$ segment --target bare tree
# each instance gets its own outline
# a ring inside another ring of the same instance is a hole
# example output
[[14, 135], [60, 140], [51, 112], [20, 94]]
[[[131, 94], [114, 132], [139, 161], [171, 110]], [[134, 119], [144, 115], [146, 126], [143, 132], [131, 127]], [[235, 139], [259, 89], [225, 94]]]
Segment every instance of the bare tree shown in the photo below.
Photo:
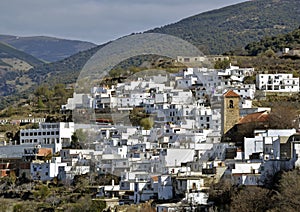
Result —
[[279, 191], [275, 197], [276, 201], [276, 206], [277, 211], [298, 211], [300, 207], [300, 170], [294, 170], [292, 171], [283, 173], [281, 178], [279, 182]]
[[270, 128], [277, 129], [299, 128], [299, 115], [297, 109], [291, 106], [287, 105], [283, 103], [275, 103], [277, 104], [273, 105], [272, 110], [270, 113], [269, 118], [269, 122]]
[[271, 194], [270, 190], [254, 186], [256, 187], [247, 187], [241, 190], [234, 195], [232, 197], [232, 201], [230, 207], [230, 211], [235, 212], [242, 212], [240, 211], [246, 212], [250, 212], [267, 211], [271, 209], [273, 205], [272, 203]]

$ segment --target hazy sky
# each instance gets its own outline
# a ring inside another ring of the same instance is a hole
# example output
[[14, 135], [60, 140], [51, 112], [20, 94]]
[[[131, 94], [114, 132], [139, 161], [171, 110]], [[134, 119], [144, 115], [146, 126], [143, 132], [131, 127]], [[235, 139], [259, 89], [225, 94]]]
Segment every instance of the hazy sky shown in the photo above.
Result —
[[63, 38], [76, 39], [89, 41], [100, 44], [134, 32], [140, 32], [157, 27], [176, 22], [184, 18], [206, 11], [246, 1], [247, 0], [0, 0], [0, 34], [6, 34], [22, 36], [42, 35], [53, 36]]

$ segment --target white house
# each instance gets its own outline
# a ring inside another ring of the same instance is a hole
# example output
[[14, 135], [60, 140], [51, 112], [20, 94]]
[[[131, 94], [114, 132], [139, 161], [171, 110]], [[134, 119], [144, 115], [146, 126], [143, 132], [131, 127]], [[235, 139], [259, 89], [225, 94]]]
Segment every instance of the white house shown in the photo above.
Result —
[[286, 74], [281, 73], [277, 74], [260, 74], [256, 75], [256, 87], [260, 90], [268, 92], [299, 92], [299, 78], [297, 77], [293, 77], [293, 74]]
[[232, 168], [232, 183], [235, 185], [262, 185], [263, 183], [262, 179], [261, 178], [261, 167], [262, 163], [260, 162], [252, 162], [246, 163], [240, 162], [242, 163], [235, 163], [235, 166], [233, 170]]
[[67, 103], [66, 105], [62, 105], [62, 109], [73, 110], [76, 108], [92, 108], [93, 103], [92, 102], [92, 97], [90, 95], [86, 94], [80, 94], [74, 93], [72, 98], [68, 98]]
[[59, 171], [59, 167], [63, 167], [67, 166], [67, 163], [62, 163], [60, 157], [53, 157], [51, 161], [52, 162], [46, 162], [38, 160], [32, 161], [30, 165], [31, 178], [34, 180], [39, 180], [44, 181], [51, 180], [58, 175]]
[[60, 122], [58, 123], [40, 123], [38, 129], [21, 129], [20, 132], [20, 145], [25, 144], [41, 145], [41, 146], [45, 145], [49, 145], [49, 144], [53, 146], [53, 152], [58, 152], [63, 148], [61, 147], [70, 145], [71, 139], [72, 134], [73, 136], [74, 130], [74, 123], [72, 122]]

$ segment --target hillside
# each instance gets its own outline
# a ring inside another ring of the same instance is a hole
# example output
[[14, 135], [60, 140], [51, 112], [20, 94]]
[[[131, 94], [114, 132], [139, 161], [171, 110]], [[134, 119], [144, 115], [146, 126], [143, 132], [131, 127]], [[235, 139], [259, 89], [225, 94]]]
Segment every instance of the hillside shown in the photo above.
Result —
[[87, 50], [96, 46], [96, 45], [90, 42], [79, 41], [75, 40], [69, 40], [50, 37], [42, 36], [22, 37], [7, 35], [0, 35], [0, 41], [8, 44], [18, 49], [34, 56], [35, 57], [48, 62], [52, 62], [64, 59], [81, 51]]
[[99, 45], [87, 51], [83, 51], [69, 57], [65, 59], [52, 63], [46, 63], [42, 65], [32, 69], [28, 71], [27, 75], [37, 84], [44, 83], [51, 85], [58, 83], [68, 84], [76, 82], [76, 80], [82, 68], [92, 55], [93, 55], [106, 44], [102, 45]]
[[4, 96], [15, 94], [20, 91], [25, 90], [31, 87], [31, 79], [22, 77], [27, 71], [35, 67], [43, 65], [43, 62], [28, 54], [18, 50], [4, 43], [0, 42], [0, 91], [1, 101], [3, 101], [5, 97]]
[[254, 42], [249, 44], [245, 47], [245, 49], [250, 56], [256, 56], [261, 53], [265, 52], [269, 49], [271, 49], [275, 52], [278, 52], [283, 50], [283, 48], [288, 48], [292, 49], [295, 48], [300, 47], [300, 26], [299, 28], [289, 33], [271, 37], [266, 37], [262, 39], [258, 42]]
[[[2, 42], [0, 42], [0, 59], [7, 58], [16, 58], [25, 61], [31, 65], [34, 66], [38, 66], [43, 64], [44, 63], [40, 60], [31, 55], [21, 51], [13, 47]], [[2, 62], [4, 62], [3, 60]]]
[[[263, 37], [287, 33], [299, 27], [300, 23], [300, 10], [298, 0], [256, 0], [242, 3], [220, 9], [207, 12], [184, 19], [176, 23], [147, 31], [148, 32], [164, 33], [177, 36], [189, 41], [201, 48], [205, 53], [218, 54], [230, 51], [236, 49], [241, 49], [251, 42], [258, 41]], [[80, 52], [62, 60], [52, 63], [40, 65], [19, 76], [19, 74], [10, 85], [10, 92], [4, 95], [12, 95], [0, 100], [0, 108], [3, 101], [7, 106], [15, 97], [15, 95], [27, 97], [28, 93], [24, 88], [24, 83], [37, 85], [43, 83], [52, 85], [56, 83], [62, 83], [67, 84], [76, 82], [77, 77], [82, 67], [94, 53], [106, 44], [84, 51]], [[55, 51], [48, 52], [49, 56], [55, 55]], [[21, 78], [22, 87], [19, 82]], [[5, 40], [9, 40], [5, 35]]]
[[221, 54], [228, 51], [243, 47], [251, 42], [256, 41], [266, 36], [272, 36], [289, 32], [296, 28], [300, 25], [300, 13], [299, 0], [254, 0], [203, 13], [187, 18], [172, 24], [150, 30], [148, 32], [162, 33], [177, 36], [190, 42], [198, 46], [205, 54]]
[[51, 63], [44, 63], [41, 65], [32, 68], [24, 72], [24, 71], [17, 70], [8, 72], [8, 68], [0, 70], [0, 94], [3, 98], [0, 98], [0, 109], [2, 109], [13, 103], [17, 100], [19, 101], [22, 98], [27, 98], [30, 94], [37, 86], [41, 84], [45, 84], [51, 86], [61, 83], [66, 84], [70, 84], [75, 82], [81, 70], [84, 65], [92, 55], [96, 53], [96, 52], [105, 45], [101, 45], [93, 48], [87, 51], [80, 52], [67, 58], [57, 62]]

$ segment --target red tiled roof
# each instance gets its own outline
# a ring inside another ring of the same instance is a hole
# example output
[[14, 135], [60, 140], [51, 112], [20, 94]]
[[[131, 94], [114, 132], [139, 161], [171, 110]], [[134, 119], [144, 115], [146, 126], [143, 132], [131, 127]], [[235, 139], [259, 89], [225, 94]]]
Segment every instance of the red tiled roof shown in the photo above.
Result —
[[227, 91], [223, 96], [226, 97], [241, 97], [239, 95], [232, 90]]
[[265, 122], [267, 121], [269, 117], [269, 113], [266, 111], [261, 111], [263, 112], [258, 112], [246, 115], [245, 117], [242, 117], [238, 123], [239, 124], [249, 123], [254, 122]]
[[153, 176], [150, 178], [152, 178], [154, 182], [158, 181], [158, 176]]
[[50, 148], [42, 148], [38, 149], [38, 156], [46, 156], [50, 154], [52, 154], [52, 149]]

